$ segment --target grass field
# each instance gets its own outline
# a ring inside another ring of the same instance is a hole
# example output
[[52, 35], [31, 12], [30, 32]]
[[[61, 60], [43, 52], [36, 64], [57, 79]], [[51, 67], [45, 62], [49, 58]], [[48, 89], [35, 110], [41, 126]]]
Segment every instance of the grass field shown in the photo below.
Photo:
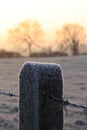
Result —
[[[14, 93], [18, 94], [19, 89], [18, 80], [20, 69], [25, 61], [36, 61], [43, 62], [56, 63], [61, 65], [63, 70], [64, 84], [64, 97], [70, 101], [71, 102], [86, 105], [87, 103], [87, 56], [75, 56], [71, 57], [63, 57], [37, 58], [0, 58], [0, 91], [2, 90], [8, 92], [10, 91]], [[0, 130], [18, 130], [18, 103], [19, 99], [14, 97], [8, 97], [4, 95], [0, 95]], [[73, 108], [67, 107], [67, 115], [64, 110], [64, 130], [87, 130], [87, 110]]]

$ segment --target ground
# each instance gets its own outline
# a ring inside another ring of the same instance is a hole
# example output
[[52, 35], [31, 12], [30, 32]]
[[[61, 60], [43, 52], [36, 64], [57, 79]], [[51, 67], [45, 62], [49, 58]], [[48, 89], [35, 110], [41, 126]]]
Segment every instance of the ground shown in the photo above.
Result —
[[[19, 82], [18, 82], [20, 70], [24, 62], [25, 63], [27, 61], [32, 61], [47, 62], [56, 63], [61, 65], [63, 70], [64, 87], [63, 89], [64, 97], [73, 103], [86, 105], [87, 103], [87, 56], [73, 56], [71, 57], [63, 57], [37, 58], [0, 58], [0, 91], [2, 90], [8, 92], [10, 91], [11, 92], [18, 94], [19, 92]], [[9, 97], [0, 94], [0, 130], [18, 130], [18, 120], [19, 114], [18, 110], [19, 104], [18, 105], [19, 99], [15, 97]], [[82, 109], [78, 109], [70, 107], [67, 107], [67, 114], [65, 110], [64, 111], [64, 130], [87, 130], [87, 110]]]

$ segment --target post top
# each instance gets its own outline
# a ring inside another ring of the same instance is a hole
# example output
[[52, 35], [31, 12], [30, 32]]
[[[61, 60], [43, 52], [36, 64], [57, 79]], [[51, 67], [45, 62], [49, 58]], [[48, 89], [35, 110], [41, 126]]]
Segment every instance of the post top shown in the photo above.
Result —
[[26, 68], [27, 69], [31, 68], [32, 70], [36, 68], [37, 69], [42, 69], [40, 68], [47, 69], [52, 69], [53, 68], [58, 70], [56, 71], [62, 71], [62, 68], [60, 64], [53, 63], [41, 62], [32, 62], [28, 61], [24, 63], [22, 67], [22, 69]]
[[38, 80], [39, 79], [41, 78], [41, 74], [44, 78], [44, 74], [46, 78], [46, 75], [50, 75], [51, 77], [55, 76], [57, 78], [62, 79], [62, 78], [61, 74], [62, 76], [61, 72], [62, 74], [62, 69], [61, 65], [54, 63], [48, 63], [44, 62], [46, 63], [42, 62], [32, 62], [28, 61], [30, 62], [25, 62], [23, 66], [22, 67], [21, 71], [20, 72], [20, 76], [27, 77], [25, 76], [29, 77], [27, 78], [32, 77], [32, 74], [34, 78]]

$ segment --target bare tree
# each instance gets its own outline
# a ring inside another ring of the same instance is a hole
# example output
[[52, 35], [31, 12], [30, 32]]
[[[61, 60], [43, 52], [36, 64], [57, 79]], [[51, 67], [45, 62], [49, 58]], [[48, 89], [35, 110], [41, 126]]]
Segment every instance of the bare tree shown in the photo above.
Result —
[[11, 39], [16, 43], [19, 43], [16, 47], [19, 45], [20, 49], [22, 45], [22, 48], [26, 43], [27, 47], [27, 48], [29, 52], [29, 56], [31, 56], [32, 52], [32, 45], [39, 47], [40, 47], [39, 44], [38, 44], [43, 36], [44, 32], [42, 28], [41, 29], [41, 25], [36, 21], [30, 20], [26, 20], [20, 23], [14, 28], [8, 31], [10, 38]]
[[72, 55], [78, 55], [79, 53], [79, 47], [81, 43], [82, 43], [84, 39], [84, 33], [85, 35], [84, 31], [85, 32], [83, 27], [77, 24], [68, 24], [64, 25], [61, 31], [62, 39], [62, 44], [61, 44], [63, 48], [64, 45], [65, 49], [71, 48], [70, 49], [72, 53]]

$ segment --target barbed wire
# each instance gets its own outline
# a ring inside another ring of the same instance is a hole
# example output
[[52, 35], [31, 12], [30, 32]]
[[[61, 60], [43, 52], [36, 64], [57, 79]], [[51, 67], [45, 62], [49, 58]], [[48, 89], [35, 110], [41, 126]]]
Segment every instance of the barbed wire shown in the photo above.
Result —
[[[69, 100], [65, 99], [60, 99], [56, 97], [52, 94], [48, 94], [49, 98], [51, 98], [56, 101], [61, 103], [62, 104], [64, 105], [62, 106], [68, 106], [72, 107], [81, 108], [87, 110], [87, 106], [73, 103], [72, 104]], [[46, 93], [44, 92], [42, 93], [46, 95]]]
[[[87, 110], [87, 106], [85, 105], [83, 105], [72, 103], [68, 100], [64, 99], [60, 99], [56, 97], [52, 94], [46, 94], [45, 92], [41, 93], [44, 95], [48, 95], [49, 98], [55, 100], [53, 101], [59, 102], [64, 106], [68, 106], [77, 108], [81, 108]], [[14, 93], [9, 92], [11, 91], [8, 92], [0, 91], [0, 94], [12, 97], [18, 97], [20, 96]]]
[[69, 106], [79, 108], [86, 109], [87, 111], [87, 106], [78, 104], [72, 103], [68, 100], [67, 99], [63, 99], [61, 100], [53, 96], [52, 97], [54, 100], [62, 102], [64, 106]]
[[14, 93], [12, 93], [9, 91], [10, 92], [0, 91], [0, 94], [12, 97], [18, 97], [20, 96]]

